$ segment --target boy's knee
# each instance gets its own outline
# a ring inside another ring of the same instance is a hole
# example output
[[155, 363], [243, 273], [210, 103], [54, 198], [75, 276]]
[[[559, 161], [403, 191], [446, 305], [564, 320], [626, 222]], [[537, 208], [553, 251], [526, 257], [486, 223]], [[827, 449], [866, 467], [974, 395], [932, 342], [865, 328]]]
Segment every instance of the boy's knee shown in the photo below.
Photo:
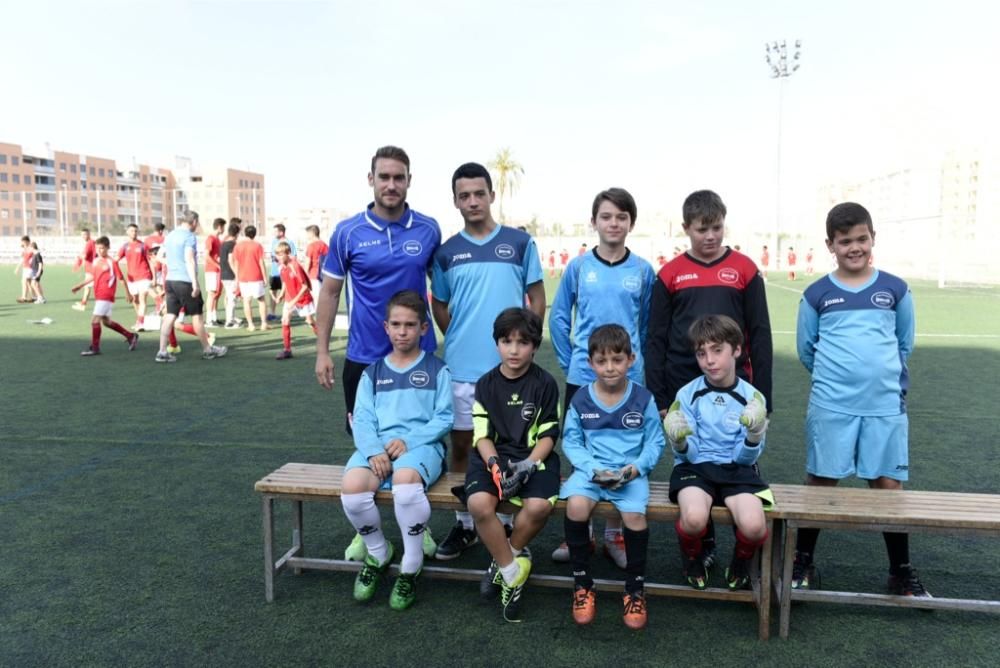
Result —
[[767, 535], [766, 521], [763, 515], [759, 516], [752, 516], [743, 518], [739, 527], [739, 531], [748, 539], [755, 542], [763, 539]]
[[547, 499], [535, 498], [522, 499], [522, 513], [526, 513], [530, 518], [543, 521], [552, 513], [553, 505]]
[[648, 525], [645, 514], [633, 512], [625, 512], [621, 514], [623, 525], [630, 530], [635, 531], [642, 531], [648, 528]]
[[589, 498], [581, 496], [572, 496], [567, 499], [566, 511], [566, 515], [570, 520], [578, 522], [588, 521], [592, 512], [594, 504]]
[[689, 535], [695, 535], [699, 534], [706, 529], [708, 523], [709, 513], [700, 508], [681, 507], [680, 525], [683, 531]]
[[480, 492], [468, 497], [467, 504], [468, 510], [473, 517], [478, 521], [495, 515], [498, 499], [490, 494], [484, 492]]
[[409, 484], [422, 483], [422, 479], [419, 474], [415, 469], [407, 468], [401, 468], [394, 471], [392, 479], [393, 484]]
[[377, 481], [371, 471], [365, 468], [356, 468], [350, 470], [345, 474], [341, 485], [343, 494], [357, 494], [365, 492], [374, 492], [377, 487], [377, 483], [373, 488], [373, 480]]

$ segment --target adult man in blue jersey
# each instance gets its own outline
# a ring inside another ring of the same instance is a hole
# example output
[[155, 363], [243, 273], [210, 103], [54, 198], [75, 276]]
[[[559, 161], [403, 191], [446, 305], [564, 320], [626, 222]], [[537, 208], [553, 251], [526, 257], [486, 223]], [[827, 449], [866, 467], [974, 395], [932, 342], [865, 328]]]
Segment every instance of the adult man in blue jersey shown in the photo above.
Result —
[[[492, 217], [490, 207], [495, 197], [489, 172], [479, 163], [465, 163], [456, 170], [452, 178], [454, 202], [464, 221], [464, 229], [442, 244], [434, 258], [432, 277], [432, 310], [435, 321], [445, 336], [445, 360], [452, 374], [455, 426], [451, 434], [450, 471], [466, 471], [473, 433], [472, 408], [475, 385], [479, 378], [499, 364], [501, 360], [493, 339], [493, 323], [499, 313], [508, 307], [523, 307], [526, 294], [531, 308], [543, 321], [546, 305], [541, 263], [534, 240], [525, 232], [498, 224]], [[453, 559], [478, 539], [471, 516], [466, 512], [458, 512], [457, 523], [435, 553], [438, 559]]]
[[[339, 308], [340, 296], [345, 280], [350, 276], [349, 333], [342, 379], [344, 385], [348, 434], [358, 385], [363, 371], [370, 364], [389, 353], [391, 345], [383, 325], [386, 304], [394, 293], [408, 288], [425, 295], [427, 288], [427, 273], [434, 254], [441, 242], [441, 233], [436, 220], [408, 208], [406, 197], [411, 180], [409, 157], [403, 149], [393, 146], [385, 146], [378, 149], [372, 159], [368, 182], [373, 189], [374, 201], [362, 212], [337, 224], [332, 235], [323, 268], [322, 288], [317, 303], [317, 356], [315, 370], [318, 382], [329, 390], [334, 384], [335, 367], [329, 352], [330, 334]], [[437, 347], [432, 328], [421, 339], [421, 349], [432, 353]]]

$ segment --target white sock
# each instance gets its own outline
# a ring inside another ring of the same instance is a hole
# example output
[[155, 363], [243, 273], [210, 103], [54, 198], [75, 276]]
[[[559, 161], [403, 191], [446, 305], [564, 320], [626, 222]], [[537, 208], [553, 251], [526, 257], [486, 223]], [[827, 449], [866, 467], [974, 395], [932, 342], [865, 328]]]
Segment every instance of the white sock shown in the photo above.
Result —
[[465, 511], [456, 511], [456, 519], [462, 523], [463, 527], [467, 530], [475, 530], [474, 520], [469, 512]]
[[404, 550], [400, 565], [400, 573], [416, 573], [421, 569], [424, 557], [423, 550], [423, 537], [432, 511], [422, 484], [418, 483], [409, 484], [393, 484], [393, 494], [395, 514], [402, 536]]
[[373, 491], [354, 494], [343, 494], [341, 498], [345, 514], [351, 523], [362, 537], [369, 554], [382, 563], [388, 555], [388, 545], [382, 530], [380, 514], [375, 504]]
[[500, 567], [501, 574], [504, 580], [508, 585], [513, 585], [519, 574], [520, 568], [516, 560], [506, 566]]
[[500, 520], [503, 525], [513, 527], [514, 519], [514, 515], [507, 513], [496, 513], [497, 518]]

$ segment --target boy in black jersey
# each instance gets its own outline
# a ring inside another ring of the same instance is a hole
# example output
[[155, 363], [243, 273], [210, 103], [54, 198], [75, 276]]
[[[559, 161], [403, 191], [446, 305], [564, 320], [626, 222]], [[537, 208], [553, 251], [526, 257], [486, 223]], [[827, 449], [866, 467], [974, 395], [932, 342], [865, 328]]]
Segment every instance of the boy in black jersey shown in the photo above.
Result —
[[[504, 619], [516, 622], [522, 590], [531, 570], [531, 558], [526, 546], [544, 526], [558, 496], [560, 483], [560, 459], [553, 449], [559, 433], [559, 392], [555, 378], [532, 361], [542, 339], [542, 320], [528, 309], [514, 307], [503, 310], [494, 322], [493, 335], [501, 357], [500, 365], [482, 376], [476, 383], [473, 408], [473, 446], [479, 457], [470, 457], [465, 486], [469, 510], [474, 519], [479, 537], [493, 557], [488, 573], [500, 590]], [[521, 508], [510, 540], [495, 512], [500, 501], [507, 501]]]

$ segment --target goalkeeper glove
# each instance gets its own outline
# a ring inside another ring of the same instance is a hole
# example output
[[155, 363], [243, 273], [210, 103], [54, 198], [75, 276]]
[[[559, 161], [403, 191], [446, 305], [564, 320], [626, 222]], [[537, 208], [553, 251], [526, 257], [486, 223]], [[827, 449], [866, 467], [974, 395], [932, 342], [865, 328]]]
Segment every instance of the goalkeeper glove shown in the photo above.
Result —
[[507, 499], [517, 496], [518, 492], [532, 474], [537, 468], [537, 463], [530, 459], [527, 459], [515, 462], [508, 462], [506, 471], [501, 478], [502, 498]]
[[755, 390], [753, 398], [746, 405], [740, 417], [740, 422], [747, 430], [747, 441], [752, 444], [759, 444], [763, 438], [768, 426], [768, 421], [766, 413], [766, 408], [763, 396]]
[[602, 487], [611, 488], [621, 482], [621, 471], [618, 471], [606, 469], [593, 469], [592, 482]]
[[625, 466], [617, 472], [618, 481], [610, 487], [613, 490], [620, 489], [626, 484], [638, 476], [638, 470], [634, 465], [630, 464]]
[[680, 402], [676, 400], [671, 405], [664, 419], [663, 424], [667, 437], [673, 449], [679, 452], [683, 452], [687, 450], [686, 438], [694, 433], [680, 408]]
[[503, 500], [507, 498], [504, 493], [503, 480], [503, 476], [496, 456], [492, 456], [488, 460], [486, 465], [488, 470], [491, 475], [492, 481], [496, 488], [500, 499]]

